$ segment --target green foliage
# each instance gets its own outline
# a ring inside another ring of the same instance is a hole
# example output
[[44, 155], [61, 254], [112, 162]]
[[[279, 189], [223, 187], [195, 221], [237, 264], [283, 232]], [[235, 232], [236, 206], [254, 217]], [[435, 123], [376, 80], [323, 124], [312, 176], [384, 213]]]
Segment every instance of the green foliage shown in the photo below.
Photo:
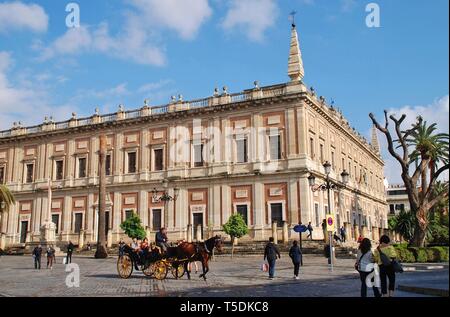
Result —
[[449, 217], [436, 212], [431, 214], [429, 220], [429, 224], [426, 238], [428, 243], [431, 244], [448, 245], [449, 237]]
[[223, 229], [225, 233], [229, 235], [233, 238], [240, 238], [248, 233], [248, 228], [243, 218], [240, 214], [234, 214], [232, 215], [231, 215], [227, 223], [223, 225]]
[[395, 221], [395, 226], [393, 229], [401, 235], [404, 239], [408, 241], [411, 240], [414, 235], [414, 231], [416, 222], [417, 220], [414, 214], [408, 211], [401, 211], [399, 214], [392, 218], [396, 219], [391, 221], [393, 224]]
[[136, 238], [141, 240], [145, 238], [146, 236], [146, 232], [144, 228], [141, 224], [141, 220], [137, 214], [133, 212], [132, 216], [130, 217], [126, 220], [120, 225], [121, 229], [131, 238]]
[[413, 253], [410, 249], [404, 248], [397, 248], [396, 250], [398, 258], [398, 259], [400, 262], [409, 263], [413, 263], [417, 260], [416, 259]]
[[15, 204], [15, 199], [12, 193], [7, 186], [3, 185], [0, 185], [0, 203], [3, 202], [5, 202], [6, 208], [7, 208], [13, 204], [14, 202]]
[[426, 263], [428, 260], [427, 253], [425, 248], [421, 248], [413, 247], [412, 248], [408, 248], [413, 254], [415, 258], [415, 262], [422, 263]]
[[397, 224], [397, 217], [395, 216], [388, 219], [388, 226], [389, 230], [393, 230], [395, 231]]

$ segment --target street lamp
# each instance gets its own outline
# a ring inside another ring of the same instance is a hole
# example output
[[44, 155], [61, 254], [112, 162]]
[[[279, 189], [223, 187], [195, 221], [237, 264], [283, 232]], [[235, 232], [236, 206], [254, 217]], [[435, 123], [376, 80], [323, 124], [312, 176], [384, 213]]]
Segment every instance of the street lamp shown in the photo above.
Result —
[[[342, 183], [333, 182], [330, 178], [331, 169], [331, 165], [327, 160], [323, 165], [326, 176], [325, 183], [318, 185], [315, 184], [315, 176], [312, 174], [309, 175], [308, 180], [309, 185], [314, 193], [315, 192], [320, 190], [323, 191], [327, 191], [328, 199], [328, 203], [329, 213], [332, 214], [331, 207], [331, 190], [337, 190], [345, 187], [349, 179], [349, 173], [345, 170], [341, 173]], [[333, 270], [333, 250], [332, 231], [329, 232], [330, 258], [331, 270]]]
[[170, 201], [176, 201], [178, 197], [179, 193], [179, 188], [174, 188], [174, 196], [169, 195], [167, 191], [168, 184], [165, 180], [163, 183], [164, 190], [163, 194], [159, 197], [158, 196], [158, 191], [155, 187], [152, 191], [152, 197], [154, 202], [157, 203], [163, 202], [164, 204], [164, 213], [165, 217], [164, 222], [164, 226], [168, 226], [168, 213], [167, 206]]

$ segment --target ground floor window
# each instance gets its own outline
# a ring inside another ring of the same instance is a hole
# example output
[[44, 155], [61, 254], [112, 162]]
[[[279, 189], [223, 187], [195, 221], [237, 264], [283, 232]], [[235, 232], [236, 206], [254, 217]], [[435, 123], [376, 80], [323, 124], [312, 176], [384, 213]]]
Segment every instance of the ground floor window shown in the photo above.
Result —
[[157, 231], [161, 229], [162, 225], [162, 210], [160, 209], [153, 209], [152, 212], [152, 229], [155, 231]]
[[59, 214], [53, 214], [52, 217], [52, 221], [55, 225], [56, 230], [55, 231], [56, 234], [60, 233], [59, 232]]
[[74, 232], [76, 233], [80, 233], [82, 229], [83, 214], [81, 213], [76, 213], [74, 217], [75, 217], [74, 228]]
[[22, 221], [21, 224], [20, 239], [20, 243], [26, 243], [26, 239], [28, 228], [28, 221]]
[[280, 227], [282, 227], [283, 218], [282, 215], [282, 204], [280, 203], [272, 203], [271, 205], [270, 203], [271, 213], [271, 217], [272, 223], [277, 222], [277, 226]]
[[237, 213], [241, 215], [247, 225], [248, 225], [248, 206], [246, 205], [236, 205]]

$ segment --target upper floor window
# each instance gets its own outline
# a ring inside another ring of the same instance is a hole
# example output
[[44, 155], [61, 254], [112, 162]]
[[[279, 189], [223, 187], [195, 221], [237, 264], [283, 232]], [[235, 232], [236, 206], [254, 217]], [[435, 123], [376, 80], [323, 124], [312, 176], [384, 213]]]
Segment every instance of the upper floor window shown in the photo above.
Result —
[[5, 182], [5, 168], [4, 166], [0, 166], [0, 184], [4, 184]]
[[324, 145], [322, 144], [320, 144], [320, 162], [324, 162]]
[[194, 167], [200, 167], [204, 166], [204, 158], [203, 156], [204, 144], [199, 143], [193, 145], [194, 155]]
[[64, 177], [64, 161], [62, 160], [56, 160], [55, 163], [55, 179], [58, 180], [62, 180]]
[[26, 183], [32, 183], [34, 179], [34, 164], [32, 163], [28, 163], [30, 164], [26, 164]]
[[281, 137], [278, 133], [277, 135], [270, 135], [269, 137], [270, 155], [270, 159], [273, 160], [279, 160], [282, 158], [281, 153]]
[[87, 174], [86, 171], [87, 161], [86, 157], [82, 157], [78, 158], [78, 178], [85, 178]]
[[310, 154], [311, 158], [314, 158], [315, 157], [314, 146], [314, 139], [312, 138], [310, 138]]
[[157, 148], [153, 150], [154, 168], [155, 171], [162, 171], [164, 168], [164, 153], [163, 148]]
[[244, 136], [236, 136], [236, 159], [237, 163], [244, 163], [248, 162], [248, 139]]
[[111, 175], [111, 156], [112, 158], [111, 154], [107, 154], [105, 158], [105, 167], [106, 175], [109, 176]]
[[335, 170], [336, 169], [335, 164], [335, 152], [332, 151], [331, 154], [331, 160], [332, 168]]
[[128, 152], [127, 155], [128, 161], [127, 168], [128, 166], [127, 173], [132, 174], [132, 173], [136, 173], [137, 169], [136, 158], [137, 160], [137, 153], [135, 152]]

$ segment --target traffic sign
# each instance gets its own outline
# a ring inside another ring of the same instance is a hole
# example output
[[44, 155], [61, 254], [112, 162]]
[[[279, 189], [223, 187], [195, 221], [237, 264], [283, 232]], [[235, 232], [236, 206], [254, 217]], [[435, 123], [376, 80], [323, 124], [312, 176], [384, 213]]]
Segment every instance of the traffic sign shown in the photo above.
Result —
[[329, 214], [327, 215], [326, 216], [327, 231], [329, 232], [334, 232], [335, 230], [335, 225], [334, 216]]
[[304, 225], [298, 225], [294, 226], [293, 230], [298, 233], [302, 233], [307, 231], [307, 227]]

